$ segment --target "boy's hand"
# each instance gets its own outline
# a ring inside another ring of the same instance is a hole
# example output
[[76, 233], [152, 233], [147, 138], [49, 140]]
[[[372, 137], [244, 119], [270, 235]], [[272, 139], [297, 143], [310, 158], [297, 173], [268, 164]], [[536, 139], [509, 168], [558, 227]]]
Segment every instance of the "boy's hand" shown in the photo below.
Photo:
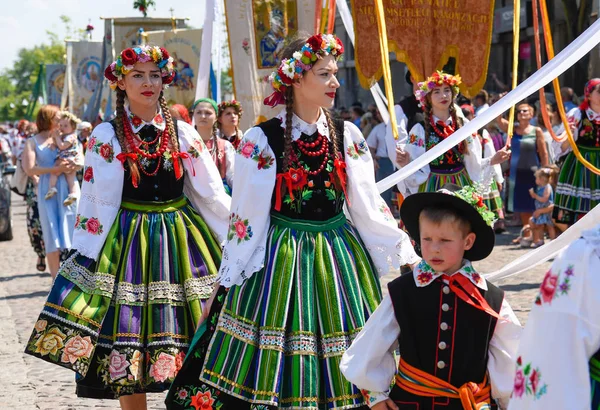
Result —
[[398, 406], [390, 399], [389, 398], [384, 401], [382, 401], [371, 407], [371, 410], [399, 410]]

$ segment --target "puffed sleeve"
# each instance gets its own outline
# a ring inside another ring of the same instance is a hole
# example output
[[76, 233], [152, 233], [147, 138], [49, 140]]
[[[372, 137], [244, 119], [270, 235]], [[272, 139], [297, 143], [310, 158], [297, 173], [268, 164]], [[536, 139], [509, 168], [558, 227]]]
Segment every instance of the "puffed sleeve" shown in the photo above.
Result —
[[234, 174], [235, 154], [235, 150], [233, 146], [229, 141], [225, 141], [225, 147], [226, 169], [226, 180], [229, 187], [233, 189]]
[[510, 410], [575, 409], [591, 409], [591, 389], [589, 363], [590, 359], [600, 348], [600, 327], [598, 319], [600, 308], [600, 260], [598, 253], [600, 242], [600, 230], [595, 228], [593, 233], [584, 232], [583, 238], [572, 243], [555, 261], [545, 276], [525, 327], [518, 350], [512, 396], [509, 407]]
[[490, 382], [492, 390], [492, 396], [498, 400], [502, 410], [507, 408], [509, 399], [512, 392], [516, 358], [516, 354], [522, 330], [521, 326], [509, 303], [504, 299], [499, 314], [500, 318], [497, 323], [489, 347], [489, 356], [487, 368], [490, 376]]
[[[558, 142], [552, 139], [551, 148], [554, 153], [555, 161], [572, 151], [570, 145], [563, 151], [562, 146], [563, 142]], [[574, 124], [575, 128], [578, 129], [581, 121], [581, 109], [577, 107], [570, 110], [567, 114], [567, 119], [570, 124]], [[560, 127], [556, 132], [557, 137], [561, 135], [565, 132], [564, 124], [561, 123]], [[574, 132], [573, 137], [574, 141], [577, 141], [578, 137], [578, 132]]]
[[[483, 141], [483, 158], [489, 158], [493, 157], [496, 153], [496, 151], [492, 140], [489, 135], [488, 131], [484, 129], [482, 133], [483, 135], [482, 139]], [[495, 164], [497, 165], [492, 166], [493, 170], [493, 177], [496, 182], [503, 183], [504, 181], [500, 164]]]
[[479, 138], [474, 138], [470, 136], [466, 138], [467, 147], [467, 151], [464, 156], [464, 161], [465, 167], [470, 178], [475, 183], [480, 184], [485, 187], [489, 187], [490, 184], [494, 175], [494, 169], [490, 165], [491, 158], [487, 157], [483, 158], [482, 146]]
[[394, 353], [398, 346], [398, 338], [400, 334], [400, 328], [394, 314], [393, 306], [389, 295], [386, 295], [379, 306], [369, 318], [365, 325], [352, 344], [342, 357], [340, 364], [340, 369], [345, 378], [362, 390], [368, 390], [370, 398], [368, 405], [372, 406], [388, 398], [391, 384], [397, 369]]
[[344, 122], [344, 138], [346, 169], [348, 176], [347, 194], [348, 198], [348, 210], [354, 225], [358, 231], [369, 252], [377, 270], [380, 275], [385, 275], [392, 269], [398, 270], [401, 265], [415, 263], [419, 260], [406, 233], [399, 229], [398, 225], [386, 203], [381, 197], [376, 186], [373, 169], [373, 162], [367, 144], [358, 128], [350, 122]]
[[[404, 150], [410, 154], [410, 161], [414, 161], [426, 152], [425, 141], [425, 130], [421, 124], [415, 124], [410, 131], [405, 145]], [[406, 188], [407, 194], [411, 194], [418, 193], [419, 187], [426, 182], [430, 174], [430, 168], [428, 163], [403, 181]]]
[[271, 200], [276, 180], [276, 165], [273, 151], [268, 144], [268, 140], [260, 127], [254, 127], [247, 131], [237, 148], [235, 160], [235, 171], [236, 179], [233, 191], [231, 211], [227, 239], [223, 251], [223, 257], [217, 280], [222, 285], [228, 287], [240, 284], [264, 266], [265, 249], [270, 221]]
[[226, 193], [219, 173], [206, 147], [195, 129], [184, 121], [177, 121], [181, 152], [187, 152], [189, 158], [183, 160], [186, 176], [184, 184], [184, 193], [194, 207], [198, 211], [209, 227], [217, 236], [220, 242], [224, 241], [227, 230], [231, 199]]
[[82, 255], [96, 261], [110, 229], [113, 224], [121, 204], [124, 179], [123, 166], [115, 157], [122, 152], [111, 123], [102, 123], [94, 129], [90, 137], [84, 160], [84, 175], [73, 235], [72, 249], [77, 251]]

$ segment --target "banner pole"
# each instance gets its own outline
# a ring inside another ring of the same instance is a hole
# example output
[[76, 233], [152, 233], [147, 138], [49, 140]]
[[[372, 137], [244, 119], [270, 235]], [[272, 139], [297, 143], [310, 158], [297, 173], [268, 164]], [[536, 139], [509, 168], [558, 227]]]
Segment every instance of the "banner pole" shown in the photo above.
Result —
[[[518, 62], [519, 58], [520, 24], [520, 0], [514, 0], [513, 5], [513, 53], [512, 76], [512, 82], [511, 89], [513, 90], [517, 87], [518, 81]], [[515, 108], [514, 104], [510, 109], [509, 114], [509, 122], [507, 136], [507, 141], [506, 145], [510, 147], [510, 145], [514, 130], [514, 122]]]

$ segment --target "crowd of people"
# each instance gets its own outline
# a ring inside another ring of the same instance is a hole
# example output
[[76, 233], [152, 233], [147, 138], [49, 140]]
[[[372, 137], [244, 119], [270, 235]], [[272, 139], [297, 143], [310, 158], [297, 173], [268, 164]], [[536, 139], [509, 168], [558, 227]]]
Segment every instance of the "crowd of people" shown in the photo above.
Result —
[[[508, 122], [501, 116], [397, 185], [397, 194], [379, 194], [375, 182], [416, 160], [495, 102], [484, 90], [471, 101], [459, 95], [460, 76], [438, 71], [419, 83], [406, 74], [414, 92], [395, 107], [400, 138], [396, 141], [374, 105], [335, 112], [337, 62], [345, 50], [337, 36], [320, 34], [292, 39], [281, 52], [280, 67], [269, 77], [274, 93], [264, 100], [268, 106], [284, 105], [278, 115], [245, 131], [238, 127], [243, 111], [239, 102], [200, 98], [189, 107], [167, 104], [162, 91], [175, 78], [173, 59], [165, 48], [145, 45], [123, 50], [103, 74], [116, 94], [115, 117], [94, 127], [53, 106], [42, 106], [34, 124], [23, 121], [0, 131], [4, 155], [27, 174], [28, 228], [41, 271], [47, 260], [54, 283], [26, 346], [26, 353], [75, 371], [78, 397], [119, 399], [122, 409], [146, 409], [146, 393], [169, 391], [166, 402], [168, 409], [404, 409], [552, 408], [539, 367], [546, 364], [556, 384], [568, 383], [552, 363], [526, 364], [518, 353], [522, 328], [502, 290], [484, 279], [470, 263], [488, 257], [505, 222], [524, 225], [517, 243], [537, 248], [590, 211], [600, 198], [600, 180], [576, 159], [569, 144], [549, 138], [551, 132], [562, 137], [565, 125], [572, 131], [583, 157], [600, 166], [600, 79], [588, 81], [580, 107], [574, 105], [572, 91], [564, 90], [569, 123], [563, 125], [554, 111], [536, 118], [536, 110], [550, 110], [527, 101], [518, 105], [512, 139], [507, 138]], [[543, 280], [540, 303], [550, 305], [562, 276], [561, 295], [567, 295], [579, 277], [568, 262], [598, 264], [589, 251], [582, 259], [570, 254]], [[389, 284], [389, 294], [384, 298], [379, 277], [403, 268], [405, 273]], [[600, 339], [577, 348], [582, 358], [599, 357]], [[529, 331], [523, 357], [534, 357], [540, 336]], [[567, 372], [576, 380], [589, 379], [589, 371], [579, 363]], [[583, 331], [578, 326], [562, 346], [569, 349]], [[596, 390], [588, 389], [584, 400], [600, 401]]]

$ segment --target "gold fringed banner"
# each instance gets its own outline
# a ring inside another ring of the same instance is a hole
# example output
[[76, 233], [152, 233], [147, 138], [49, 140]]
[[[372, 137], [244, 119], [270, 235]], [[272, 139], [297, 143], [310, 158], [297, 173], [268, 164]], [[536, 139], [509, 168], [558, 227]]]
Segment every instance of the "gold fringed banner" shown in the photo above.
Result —
[[[461, 74], [463, 83], [460, 87], [464, 94], [472, 97], [482, 88], [486, 80], [493, 25], [494, 0], [382, 0], [384, 8], [390, 52], [395, 52], [398, 60], [407, 64], [414, 78], [420, 81], [437, 70], [442, 69], [450, 57], [456, 58], [456, 72]], [[363, 87], [368, 88], [381, 78], [383, 74], [376, 15], [373, 0], [351, 0], [352, 11], [356, 36], [355, 53], [355, 60], [360, 82]]]

